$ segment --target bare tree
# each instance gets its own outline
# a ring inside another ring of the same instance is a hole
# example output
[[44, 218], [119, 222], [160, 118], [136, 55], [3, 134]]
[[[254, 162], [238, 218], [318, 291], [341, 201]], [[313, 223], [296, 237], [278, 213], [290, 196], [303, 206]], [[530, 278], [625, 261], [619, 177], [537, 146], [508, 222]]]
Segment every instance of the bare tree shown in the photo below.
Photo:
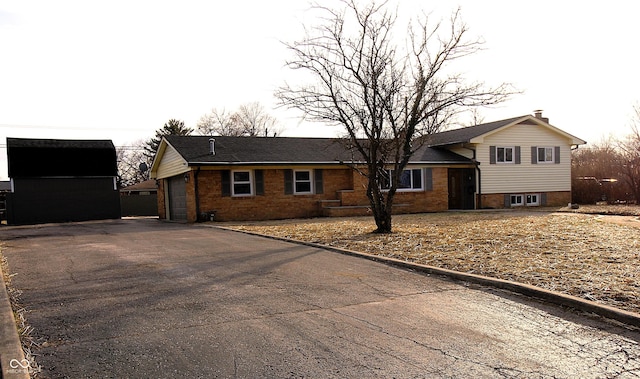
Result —
[[240, 136], [244, 133], [238, 126], [235, 119], [235, 113], [230, 113], [223, 109], [219, 110], [215, 108], [210, 113], [202, 116], [197, 124], [197, 130], [199, 134], [204, 135]]
[[198, 134], [207, 135], [238, 136], [251, 136], [274, 137], [280, 134], [281, 130], [278, 126], [278, 120], [266, 112], [263, 106], [257, 102], [242, 104], [236, 112], [230, 113], [225, 110], [212, 109], [211, 113], [203, 115], [197, 125]]
[[616, 148], [617, 142], [612, 137], [593, 144], [588, 148], [581, 148], [572, 151], [572, 202], [583, 204], [591, 204], [605, 200], [610, 202], [618, 200], [628, 200], [628, 186], [621, 179], [620, 166], [621, 158], [620, 151]]
[[119, 187], [124, 187], [147, 180], [149, 177], [149, 169], [153, 160], [145, 153], [146, 141], [140, 140], [125, 146], [120, 146], [116, 148], [118, 172], [118, 183]]
[[511, 93], [507, 84], [488, 89], [481, 83], [465, 83], [460, 74], [447, 72], [449, 63], [478, 51], [482, 43], [478, 40], [466, 40], [467, 26], [462, 22], [458, 11], [454, 12], [448, 25], [439, 22], [431, 26], [426, 15], [399, 32], [406, 37], [406, 50], [397, 45], [393, 33], [396, 28], [397, 12], [387, 10], [387, 1], [377, 4], [373, 2], [361, 7], [355, 0], [342, 0], [345, 9], [333, 9], [316, 5], [325, 15], [323, 23], [311, 29], [301, 41], [285, 44], [294, 56], [287, 64], [289, 68], [311, 73], [317, 82], [293, 86], [286, 84], [275, 93], [282, 105], [302, 111], [307, 118], [315, 121], [338, 124], [344, 127], [345, 139], [355, 155], [353, 167], [367, 178], [367, 194], [377, 228], [375, 232], [386, 233], [392, 232], [391, 215], [393, 202], [400, 180], [411, 156], [425, 143], [427, 136], [442, 129], [463, 108], [495, 104], [504, 101]]
[[640, 103], [634, 107], [634, 115], [631, 122], [631, 133], [618, 142], [618, 146], [620, 155], [620, 165], [619, 169], [622, 177], [628, 186], [637, 204], [640, 204]]
[[277, 119], [267, 113], [262, 105], [257, 102], [241, 105], [236, 115], [237, 115], [237, 122], [244, 131], [244, 134], [250, 136], [274, 137], [280, 134], [279, 128], [277, 127], [278, 123]]

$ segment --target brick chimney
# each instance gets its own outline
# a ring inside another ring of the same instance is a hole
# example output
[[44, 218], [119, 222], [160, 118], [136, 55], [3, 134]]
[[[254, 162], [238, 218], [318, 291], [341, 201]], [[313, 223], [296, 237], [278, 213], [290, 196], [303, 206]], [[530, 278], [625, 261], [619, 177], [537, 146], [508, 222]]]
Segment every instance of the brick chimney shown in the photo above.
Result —
[[546, 123], [549, 123], [549, 118], [545, 117], [542, 116], [542, 114], [543, 110], [534, 110], [534, 115], [536, 118], [541, 120]]

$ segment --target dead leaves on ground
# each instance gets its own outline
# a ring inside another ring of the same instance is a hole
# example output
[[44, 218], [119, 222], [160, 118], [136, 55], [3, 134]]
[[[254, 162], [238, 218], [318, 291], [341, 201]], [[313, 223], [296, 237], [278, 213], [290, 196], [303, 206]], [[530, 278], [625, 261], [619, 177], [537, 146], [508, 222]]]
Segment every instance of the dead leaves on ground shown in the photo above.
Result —
[[372, 218], [342, 218], [261, 222], [249, 225], [233, 224], [225, 225], [234, 228], [354, 250], [444, 268], [530, 284], [614, 306], [634, 312], [640, 312], [640, 228], [624, 225], [599, 221], [596, 216], [570, 213], [522, 212], [471, 212], [467, 213], [447, 213], [394, 216], [394, 233], [387, 235], [373, 234], [374, 224]]

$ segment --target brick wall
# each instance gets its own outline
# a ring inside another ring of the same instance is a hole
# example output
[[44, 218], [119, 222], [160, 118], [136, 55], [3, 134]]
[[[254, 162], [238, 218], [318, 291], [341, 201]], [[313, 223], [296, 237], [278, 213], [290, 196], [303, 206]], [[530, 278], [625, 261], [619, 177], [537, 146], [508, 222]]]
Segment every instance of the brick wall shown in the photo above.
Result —
[[[561, 191], [557, 192], [546, 192], [546, 206], [566, 206], [571, 200], [571, 191]], [[505, 201], [504, 196], [508, 194], [482, 194], [482, 208], [489, 208], [500, 209], [505, 208]]]
[[[202, 170], [197, 174], [200, 214], [215, 211], [217, 221], [243, 221], [277, 219], [318, 217], [323, 215], [320, 200], [341, 200], [341, 206], [368, 206], [369, 202], [366, 193], [366, 178], [349, 168], [324, 169], [323, 170], [323, 194], [285, 195], [284, 169], [263, 169], [264, 179], [264, 195], [244, 196], [222, 196], [221, 170]], [[448, 209], [448, 179], [447, 168], [432, 168], [433, 191], [397, 192], [394, 199], [394, 204], [403, 205], [394, 209], [394, 213], [413, 213], [442, 211]], [[195, 172], [191, 171], [186, 185], [188, 222], [198, 221], [195, 198]], [[160, 180], [158, 192], [158, 205], [160, 218], [167, 218], [164, 195], [165, 180]]]
[[166, 209], [165, 204], [165, 185], [166, 181], [163, 179], [159, 180], [158, 181], [158, 194], [157, 198], [158, 208], [158, 215], [160, 219], [167, 219]]
[[199, 178], [200, 208], [201, 212], [216, 211], [216, 220], [223, 221], [246, 220], [259, 220], [316, 217], [321, 215], [319, 200], [336, 199], [337, 191], [352, 188], [352, 173], [350, 169], [323, 169], [323, 194], [295, 195], [285, 195], [284, 169], [264, 169], [264, 195], [234, 197], [222, 196], [221, 175], [220, 171], [200, 171]]

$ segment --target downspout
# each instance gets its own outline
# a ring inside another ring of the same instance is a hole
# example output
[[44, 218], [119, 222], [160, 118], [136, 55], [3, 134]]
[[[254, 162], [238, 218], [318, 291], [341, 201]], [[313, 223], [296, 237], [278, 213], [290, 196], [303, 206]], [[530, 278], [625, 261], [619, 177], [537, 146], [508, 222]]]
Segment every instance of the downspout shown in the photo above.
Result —
[[199, 165], [194, 173], [194, 185], [195, 195], [196, 215], [196, 220], [200, 220], [200, 208], [199, 193], [198, 176], [201, 168]]
[[477, 172], [477, 192], [478, 196], [477, 205], [477, 209], [482, 209], [482, 198], [481, 181], [481, 177], [480, 162], [478, 162], [475, 158], [475, 150], [474, 153], [474, 157], [472, 160], [473, 163]]
[[481, 176], [480, 163], [476, 158], [476, 150], [468, 147], [463, 144], [462, 143], [461, 147], [472, 151], [472, 157], [471, 161], [475, 168], [477, 172], [477, 200], [476, 209], [482, 209], [482, 199], [481, 180]]

